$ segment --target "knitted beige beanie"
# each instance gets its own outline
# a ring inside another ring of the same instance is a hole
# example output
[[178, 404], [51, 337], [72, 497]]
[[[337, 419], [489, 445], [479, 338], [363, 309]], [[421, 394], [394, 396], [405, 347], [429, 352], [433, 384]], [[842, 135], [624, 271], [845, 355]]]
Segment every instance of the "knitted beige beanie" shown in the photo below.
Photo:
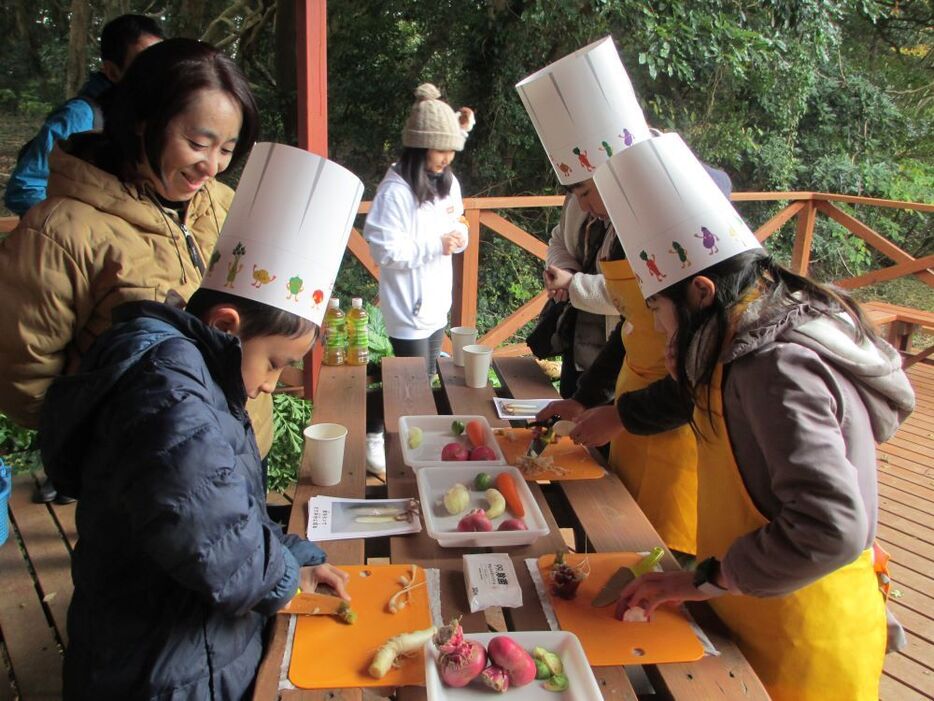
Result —
[[446, 103], [440, 100], [441, 92], [431, 83], [424, 83], [415, 90], [416, 101], [413, 106], [403, 131], [402, 144], [407, 147], [432, 149], [442, 151], [463, 151], [466, 136], [474, 124], [473, 111], [469, 108], [463, 108], [457, 113]]

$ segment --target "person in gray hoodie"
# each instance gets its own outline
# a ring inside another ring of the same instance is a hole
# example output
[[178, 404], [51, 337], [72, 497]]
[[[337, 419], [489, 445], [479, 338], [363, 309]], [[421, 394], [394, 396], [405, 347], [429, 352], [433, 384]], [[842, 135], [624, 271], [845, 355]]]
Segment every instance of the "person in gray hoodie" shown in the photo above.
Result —
[[[635, 581], [620, 594], [618, 615], [638, 606], [650, 615], [661, 603], [707, 599], [729, 629], [774, 699], [876, 699], [886, 643], [886, 615], [873, 564], [878, 504], [875, 443], [889, 439], [914, 407], [914, 395], [896, 351], [877, 336], [850, 297], [781, 268], [760, 249], [732, 256], [646, 299], [669, 339], [668, 363], [686, 406], [694, 402], [693, 419], [699, 445], [698, 566], [695, 572], [652, 573]], [[888, 638], [901, 632], [890, 615]]]

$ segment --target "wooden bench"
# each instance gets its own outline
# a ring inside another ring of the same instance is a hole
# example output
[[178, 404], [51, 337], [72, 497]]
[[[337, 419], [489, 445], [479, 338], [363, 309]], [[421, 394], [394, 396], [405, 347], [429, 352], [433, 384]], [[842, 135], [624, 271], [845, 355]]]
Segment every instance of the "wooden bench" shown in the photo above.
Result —
[[886, 338], [892, 345], [906, 356], [903, 367], [907, 368], [916, 363], [927, 359], [934, 351], [934, 344], [916, 354], [911, 355], [912, 339], [915, 333], [921, 330], [934, 334], [934, 313], [912, 308], [880, 301], [872, 301], [860, 305], [877, 328], [881, 329]]

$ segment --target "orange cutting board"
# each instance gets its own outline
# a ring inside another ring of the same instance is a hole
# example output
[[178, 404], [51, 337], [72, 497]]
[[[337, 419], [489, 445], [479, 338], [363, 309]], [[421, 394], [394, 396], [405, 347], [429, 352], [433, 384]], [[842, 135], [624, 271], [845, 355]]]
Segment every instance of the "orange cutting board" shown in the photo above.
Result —
[[[432, 626], [427, 585], [411, 590], [411, 603], [394, 615], [387, 608], [390, 596], [402, 589], [399, 577], [411, 575], [411, 565], [382, 565], [378, 566], [340, 566], [351, 575], [348, 586], [352, 608], [359, 615], [355, 624], [345, 624], [334, 616], [310, 615], [297, 617], [288, 677], [294, 685], [302, 689], [424, 685], [424, 653], [420, 651], [402, 660], [400, 667], [391, 669], [386, 676], [378, 680], [370, 676], [367, 671], [378, 648], [395, 635], [426, 629]], [[416, 567], [416, 583], [425, 581], [425, 570]]]
[[[585, 447], [574, 443], [570, 437], [562, 436], [554, 443], [547, 446], [541, 456], [554, 458], [554, 464], [568, 470], [567, 474], [561, 474], [557, 472], [545, 471], [529, 479], [533, 481], [551, 481], [593, 479], [599, 479], [605, 475], [605, 471], [591, 456]], [[528, 428], [507, 429], [501, 434], [497, 432], [496, 438], [508, 464], [515, 465], [519, 457], [525, 455], [533, 438], [533, 430]]]
[[589, 561], [591, 572], [578, 588], [576, 597], [568, 602], [550, 593], [549, 572], [555, 555], [540, 556], [538, 563], [549, 598], [561, 628], [577, 635], [592, 666], [606, 666], [694, 661], [703, 657], [704, 650], [688, 621], [677, 608], [665, 606], [657, 608], [649, 622], [625, 622], [615, 619], [615, 604], [597, 608], [590, 605], [593, 599], [620, 566], [636, 564], [644, 556], [637, 553], [606, 553], [582, 555], [569, 553], [565, 558], [569, 565], [577, 565], [586, 557]]

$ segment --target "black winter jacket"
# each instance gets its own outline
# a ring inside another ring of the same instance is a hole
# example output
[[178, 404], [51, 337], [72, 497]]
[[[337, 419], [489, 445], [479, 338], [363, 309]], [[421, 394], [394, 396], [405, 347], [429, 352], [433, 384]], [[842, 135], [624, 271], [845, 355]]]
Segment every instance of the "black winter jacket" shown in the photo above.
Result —
[[79, 538], [73, 557], [74, 594], [68, 613], [69, 644], [65, 654], [64, 699], [136, 699], [201, 700], [242, 699], [249, 694], [261, 656], [263, 628], [268, 616], [287, 602], [298, 588], [298, 567], [323, 563], [324, 553], [308, 541], [282, 532], [266, 515], [260, 458], [246, 411], [239, 340], [214, 330], [187, 313], [153, 302], [132, 302], [115, 309], [113, 328], [99, 339], [84, 358], [79, 373], [56, 380], [47, 394], [40, 423], [40, 445], [47, 472], [66, 493], [79, 495], [76, 517]]

